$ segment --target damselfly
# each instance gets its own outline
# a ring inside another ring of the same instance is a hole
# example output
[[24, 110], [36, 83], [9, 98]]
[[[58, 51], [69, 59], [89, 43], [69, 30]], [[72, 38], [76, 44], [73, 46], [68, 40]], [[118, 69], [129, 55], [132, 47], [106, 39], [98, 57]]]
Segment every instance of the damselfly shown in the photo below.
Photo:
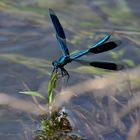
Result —
[[90, 48], [83, 50], [79, 51], [78, 53], [70, 54], [68, 49], [67, 46], [66, 42], [66, 38], [62, 25], [60, 23], [58, 18], [55, 13], [52, 9], [49, 9], [49, 11], [50, 17], [54, 26], [56, 32], [56, 36], [60, 49], [61, 49], [62, 55], [59, 59], [52, 62], [53, 68], [54, 66], [53, 71], [52, 73], [57, 72], [59, 68], [61, 71], [61, 75], [63, 76], [67, 75], [69, 79], [69, 74], [65, 68], [64, 67], [66, 64], [71, 62], [74, 61], [84, 64], [88, 64], [88, 65], [100, 68], [111, 70], [118, 70], [122, 68], [120, 64], [116, 64], [111, 62], [90, 62], [86, 60], [80, 59], [79, 58], [89, 53], [96, 54], [104, 52], [112, 49], [117, 47], [120, 43], [120, 41], [113, 41], [107, 42], [109, 39], [111, 35], [107, 35], [102, 39], [95, 44], [90, 47]]

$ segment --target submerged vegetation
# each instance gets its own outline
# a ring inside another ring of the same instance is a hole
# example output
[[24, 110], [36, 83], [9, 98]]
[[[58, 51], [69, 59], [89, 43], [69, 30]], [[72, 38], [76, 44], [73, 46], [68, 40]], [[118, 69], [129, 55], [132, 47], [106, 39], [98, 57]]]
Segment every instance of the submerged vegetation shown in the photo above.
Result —
[[37, 135], [34, 140], [50, 140], [48, 139], [57, 140], [82, 140], [78, 135], [70, 133], [72, 132], [72, 127], [67, 117], [67, 113], [63, 112], [59, 113], [60, 112], [53, 112], [50, 117], [46, 118], [41, 121], [41, 127], [42, 129], [37, 131], [37, 132], [36, 136]]

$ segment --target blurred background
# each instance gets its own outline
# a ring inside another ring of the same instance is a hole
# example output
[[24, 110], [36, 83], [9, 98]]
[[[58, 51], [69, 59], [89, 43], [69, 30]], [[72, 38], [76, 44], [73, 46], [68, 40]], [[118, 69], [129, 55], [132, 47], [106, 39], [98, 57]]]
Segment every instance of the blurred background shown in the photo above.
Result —
[[[39, 122], [37, 117], [41, 114], [33, 102], [31, 97], [18, 93], [21, 91], [29, 89], [34, 91], [38, 91], [47, 97], [47, 86], [52, 70], [51, 61], [58, 59], [61, 54], [58, 47], [55, 36], [55, 32], [49, 16], [48, 9], [52, 8], [58, 17], [65, 31], [69, 50], [72, 52], [90, 47], [93, 44], [98, 41], [104, 36], [112, 33], [111, 40], [121, 40], [122, 44], [118, 47], [108, 52], [93, 56], [85, 56], [87, 60], [109, 61], [121, 64], [125, 68], [120, 72], [116, 72], [80, 65], [74, 62], [65, 67], [69, 71], [70, 79], [67, 85], [63, 87], [70, 91], [71, 95], [69, 98], [62, 96], [56, 97], [56, 104], [61, 107], [64, 106], [68, 112], [73, 123], [74, 132], [88, 140], [138, 140], [140, 136], [140, 121], [139, 110], [140, 104], [138, 99], [140, 95], [139, 90], [140, 85], [139, 74], [140, 50], [140, 31], [139, 27], [140, 23], [140, 1], [138, 0], [80, 0], [1, 0], [0, 3], [0, 139], [11, 140], [26, 140], [33, 139], [34, 132], [37, 128]], [[59, 92], [61, 85], [57, 86]], [[87, 86], [88, 82], [91, 82], [90, 86]], [[45, 101], [40, 101], [41, 103], [45, 103]]]

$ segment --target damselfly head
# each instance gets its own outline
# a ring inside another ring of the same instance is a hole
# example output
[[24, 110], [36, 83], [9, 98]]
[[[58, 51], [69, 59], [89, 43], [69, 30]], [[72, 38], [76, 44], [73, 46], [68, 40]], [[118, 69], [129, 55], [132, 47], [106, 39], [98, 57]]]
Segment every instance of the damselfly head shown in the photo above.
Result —
[[58, 61], [54, 61], [53, 60], [52, 65], [57, 68], [59, 64], [59, 62]]

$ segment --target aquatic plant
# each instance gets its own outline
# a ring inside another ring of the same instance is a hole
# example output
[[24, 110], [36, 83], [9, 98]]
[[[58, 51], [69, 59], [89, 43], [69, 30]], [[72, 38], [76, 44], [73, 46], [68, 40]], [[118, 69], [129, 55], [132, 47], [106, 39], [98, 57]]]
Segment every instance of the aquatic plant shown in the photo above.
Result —
[[[35, 140], [50, 140], [48, 139], [55, 140], [82, 140], [78, 135], [70, 133], [72, 132], [72, 127], [68, 118], [67, 119], [68, 115], [64, 110], [57, 109], [59, 110], [51, 110], [51, 108], [48, 109], [50, 109], [50, 114], [48, 115], [44, 114], [42, 117], [41, 124], [41, 129], [36, 131], [36, 135], [34, 139]], [[58, 78], [58, 73], [53, 73], [50, 80], [48, 84], [48, 98], [47, 107], [49, 104], [49, 107], [50, 107], [53, 101], [53, 91], [55, 88], [57, 84], [56, 85]], [[38, 92], [34, 91], [23, 91], [19, 93], [35, 97], [38, 97], [44, 100], [46, 98]]]
[[72, 131], [72, 128], [70, 123], [68, 119], [67, 118], [67, 113], [63, 112], [59, 113], [61, 112], [54, 111], [51, 115], [50, 117], [46, 118], [46, 115], [44, 118], [41, 123], [41, 130], [37, 131], [37, 134], [35, 139], [33, 140], [46, 140], [50, 139], [54, 140], [54, 139], [58, 140], [65, 139], [69, 139], [70, 135], [67, 134]]

